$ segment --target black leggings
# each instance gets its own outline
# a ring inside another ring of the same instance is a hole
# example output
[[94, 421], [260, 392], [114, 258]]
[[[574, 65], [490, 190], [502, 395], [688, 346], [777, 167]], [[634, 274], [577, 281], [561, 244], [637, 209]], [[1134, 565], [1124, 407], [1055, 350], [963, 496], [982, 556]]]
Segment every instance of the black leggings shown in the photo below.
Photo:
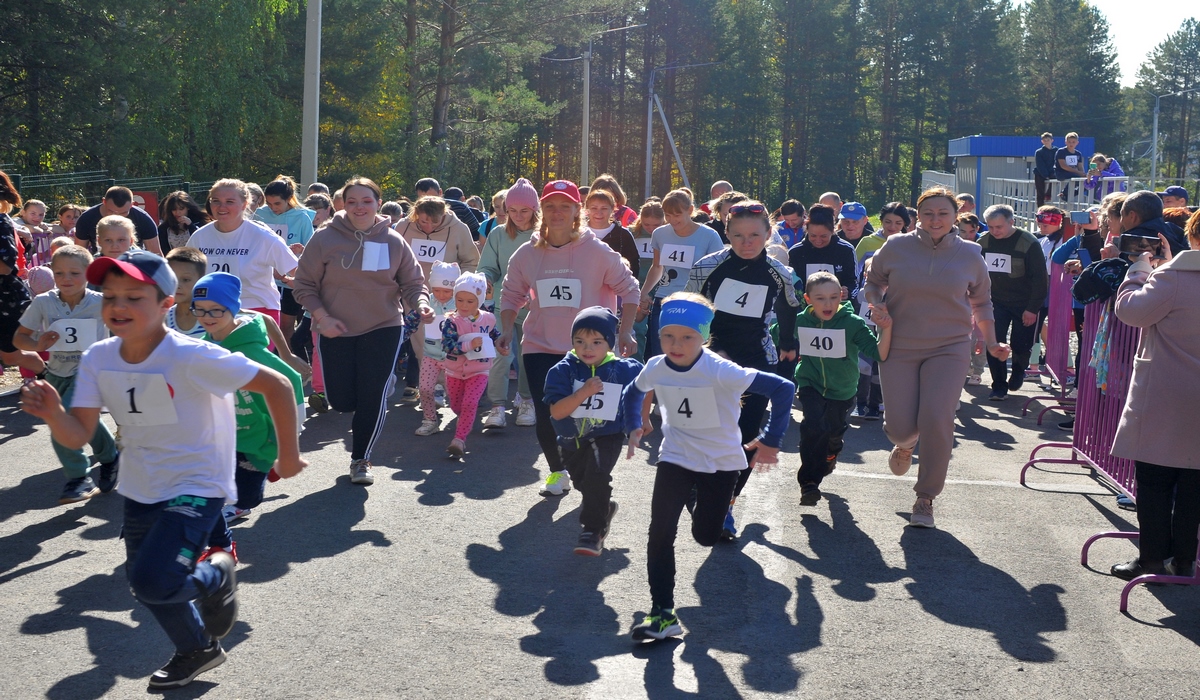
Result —
[[625, 437], [622, 432], [583, 439], [577, 447], [563, 448], [562, 458], [574, 486], [582, 495], [580, 522], [584, 531], [599, 534], [605, 534], [612, 491], [612, 472], [625, 446]]
[[673, 463], [659, 461], [653, 489], [647, 558], [648, 576], [653, 606], [658, 609], [674, 609], [674, 589], [676, 569], [674, 545], [681, 513], [694, 492], [696, 500], [692, 515], [692, 536], [701, 546], [711, 547], [718, 541], [738, 477], [739, 471], [721, 471], [710, 473], [695, 472]]
[[[743, 445], [747, 444], [757, 438], [761, 430], [770, 397], [748, 392], [742, 395], [742, 406], [738, 424]], [[757, 363], [737, 363], [741, 366], [775, 374], [776, 365], [767, 363], [765, 357]], [[734, 497], [739, 496], [753, 471], [752, 467], [747, 466], [739, 475], [735, 490]], [[755, 453], [746, 450], [747, 463]]]
[[397, 361], [403, 334], [401, 325], [377, 329], [357, 336], [320, 337], [319, 342], [327, 397], [331, 407], [340, 412], [353, 412], [351, 459], [368, 459], [386, 418], [387, 395], [395, 382], [393, 371]]
[[544, 401], [545, 383], [549, 370], [563, 358], [564, 354], [546, 353], [533, 353], [525, 352], [522, 356], [531, 398], [534, 404], [536, 420], [536, 438], [549, 464], [550, 471], [560, 471], [564, 469], [557, 442], [557, 434], [553, 426], [549, 407]]
[[1137, 499], [1136, 504], [1140, 532], [1139, 545], [1139, 557], [1142, 562], [1160, 562], [1170, 557], [1184, 568], [1195, 559], [1197, 551], [1197, 532], [1200, 525], [1200, 471], [1159, 465], [1136, 460]]

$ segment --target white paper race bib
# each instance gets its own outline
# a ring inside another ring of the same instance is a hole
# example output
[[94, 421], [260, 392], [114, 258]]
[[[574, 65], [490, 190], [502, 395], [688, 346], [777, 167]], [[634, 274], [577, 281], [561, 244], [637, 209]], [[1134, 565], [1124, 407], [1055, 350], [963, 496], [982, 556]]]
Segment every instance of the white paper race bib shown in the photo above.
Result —
[[660, 412], [665, 422], [672, 427], [690, 430], [704, 430], [720, 428], [721, 423], [716, 404], [714, 390], [710, 387], [688, 387], [661, 386], [655, 387], [656, 397], [660, 402]]
[[694, 261], [695, 247], [680, 245], [668, 244], [663, 246], [659, 260], [663, 266], [670, 267], [690, 269]]
[[445, 319], [445, 315], [436, 315], [431, 323], [427, 324], [423, 324], [423, 328], [426, 344], [433, 345], [440, 344], [442, 337], [441, 327]]
[[985, 261], [989, 272], [1009, 274], [1012, 270], [1011, 265], [1011, 256], [1007, 254], [989, 253], [984, 253]]
[[807, 264], [805, 271], [805, 281], [814, 274], [818, 272], [828, 272], [832, 274], [836, 274], [834, 266], [827, 264]]
[[[493, 341], [488, 334], [478, 333], [471, 333], [460, 336], [460, 347], [464, 348], [466, 358], [470, 360], [491, 359], [496, 357], [496, 353]], [[481, 339], [482, 343], [479, 350], [472, 349], [475, 339]]]
[[[623, 388], [620, 384], [604, 382], [602, 391], [586, 399], [576, 410], [572, 412], [571, 417], [609, 421], [616, 420]], [[583, 386], [583, 382], [575, 379], [573, 388], [576, 392]]]
[[61, 319], [52, 323], [48, 330], [59, 334], [59, 339], [47, 350], [51, 352], [82, 352], [96, 342], [98, 325], [96, 319]]
[[580, 308], [581, 302], [581, 280], [572, 278], [550, 278], [537, 280], [536, 285], [537, 298], [541, 308], [564, 307]]
[[639, 258], [652, 258], [654, 251], [651, 238], [642, 238], [640, 239], [635, 239], [639, 253]]
[[412, 242], [412, 247], [415, 256], [419, 262], [430, 263], [443, 261], [447, 245], [447, 241], [425, 240], [417, 239]]
[[1079, 161], [1079, 155], [1066, 155], [1064, 159], [1068, 165], [1073, 167], [1078, 165]]
[[802, 327], [796, 329], [799, 342], [799, 354], [803, 356], [830, 358], [842, 358], [846, 357], [845, 329], [823, 329]]
[[289, 234], [289, 228], [287, 224], [279, 223], [272, 223], [260, 222], [269, 229], [273, 231], [284, 240], [287, 241]]
[[390, 266], [390, 260], [388, 244], [376, 242], [363, 242], [363, 261], [362, 270], [368, 272], [374, 271], [387, 270]]
[[106, 370], [100, 372], [100, 389], [105, 404], [118, 425], [141, 426], [169, 425], [177, 423], [178, 419], [173, 402], [173, 392], [162, 374], [111, 371]]
[[757, 318], [762, 316], [764, 306], [768, 289], [766, 285], [751, 285], [734, 279], [725, 279], [721, 283], [714, 300], [717, 310], [734, 315]]

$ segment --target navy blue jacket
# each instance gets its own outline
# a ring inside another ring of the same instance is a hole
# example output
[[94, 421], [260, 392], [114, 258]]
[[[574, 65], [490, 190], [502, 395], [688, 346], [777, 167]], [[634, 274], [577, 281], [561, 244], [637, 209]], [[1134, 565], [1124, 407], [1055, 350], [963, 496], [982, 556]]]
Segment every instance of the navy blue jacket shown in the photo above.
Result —
[[576, 391], [575, 382], [585, 382], [594, 376], [599, 377], [602, 382], [624, 386], [620, 397], [592, 396], [592, 402], [611, 399], [619, 402], [615, 420], [605, 421], [592, 418], [574, 418], [569, 416], [565, 419], [552, 421], [560, 442], [563, 446], [577, 447], [580, 439], [612, 434], [627, 434], [642, 427], [641, 414], [644, 393], [634, 386], [634, 381], [643, 368], [642, 363], [632, 358], [618, 358], [610, 352], [607, 358], [594, 369], [583, 362], [571, 351], [551, 369], [546, 377], [543, 401], [549, 406], [568, 397]]

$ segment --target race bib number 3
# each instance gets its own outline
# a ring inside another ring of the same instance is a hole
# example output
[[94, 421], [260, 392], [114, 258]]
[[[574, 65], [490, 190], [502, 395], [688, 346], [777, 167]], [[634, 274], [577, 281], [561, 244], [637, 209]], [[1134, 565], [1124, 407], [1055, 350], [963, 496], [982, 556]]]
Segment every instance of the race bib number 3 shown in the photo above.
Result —
[[[623, 387], [619, 384], [604, 382], [602, 391], [589, 397], [570, 415], [574, 418], [592, 419], [607, 421], [612, 421], [616, 419]], [[573, 388], [576, 392], [583, 386], [583, 382], [575, 380]]]
[[695, 247], [680, 245], [668, 244], [663, 246], [660, 256], [660, 264], [667, 267], [683, 268], [690, 269], [694, 261]]
[[665, 422], [672, 427], [689, 430], [704, 430], [721, 428], [721, 423], [716, 404], [714, 390], [710, 387], [675, 387], [662, 386], [654, 388], [660, 401], [660, 412]]
[[642, 238], [635, 241], [638, 249], [640, 258], [652, 258], [654, 251], [651, 238]]
[[551, 278], [538, 280], [536, 284], [536, 291], [539, 304], [541, 308], [558, 307], [565, 307], [580, 308], [581, 302], [581, 283], [579, 279], [569, 278]]
[[51, 324], [49, 330], [59, 334], [59, 339], [48, 350], [52, 352], [82, 352], [96, 342], [98, 326], [96, 319], [61, 319]]
[[799, 342], [799, 354], [803, 356], [829, 358], [842, 358], [846, 357], [845, 329], [796, 328]]
[[989, 272], [1009, 274], [1012, 270], [1011, 265], [1011, 256], [1007, 254], [985, 253], [985, 261]]
[[734, 315], [757, 318], [762, 316], [766, 299], [767, 289], [766, 285], [752, 285], [732, 279], [722, 281], [714, 299], [717, 310]]
[[419, 239], [412, 242], [412, 247], [414, 254], [418, 261], [426, 263], [431, 263], [444, 260], [445, 251], [448, 243], [444, 241], [424, 240]]
[[100, 376], [101, 394], [109, 411], [119, 426], [151, 426], [176, 424], [178, 419], [173, 402], [173, 392], [162, 374], [109, 371], [101, 371]]

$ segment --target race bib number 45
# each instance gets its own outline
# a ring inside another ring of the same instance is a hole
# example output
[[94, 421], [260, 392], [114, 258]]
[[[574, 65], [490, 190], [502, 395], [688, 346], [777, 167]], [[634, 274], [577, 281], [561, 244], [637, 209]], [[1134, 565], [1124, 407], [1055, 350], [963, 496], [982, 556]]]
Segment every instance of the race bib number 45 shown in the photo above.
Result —
[[565, 307], [580, 308], [581, 302], [581, 283], [579, 279], [569, 278], [549, 278], [536, 281], [536, 291], [539, 304], [541, 308], [556, 307]]
[[1011, 273], [1011, 256], [1007, 254], [989, 253], [985, 253], [985, 261], [989, 272], [1002, 273], [1007, 274]]
[[710, 387], [682, 387], [660, 386], [655, 388], [656, 396], [660, 402], [660, 412], [665, 422], [672, 427], [689, 430], [706, 430], [720, 428], [721, 423], [716, 404], [714, 390]]
[[762, 316], [768, 288], [764, 285], [752, 285], [732, 279], [725, 279], [721, 283], [714, 300], [717, 310], [734, 315], [757, 318]]
[[61, 319], [51, 324], [48, 330], [59, 334], [59, 339], [48, 350], [52, 352], [82, 352], [96, 342], [98, 325], [96, 319]]
[[143, 426], [169, 425], [179, 422], [173, 402], [173, 393], [163, 375], [133, 372], [101, 371], [100, 376], [100, 389], [105, 404], [118, 425]]
[[799, 354], [803, 356], [829, 358], [842, 358], [846, 357], [845, 329], [840, 329], [796, 328], [799, 342]]
[[[572, 412], [571, 417], [608, 421], [612, 421], [616, 419], [623, 387], [619, 384], [604, 382], [602, 391], [587, 398], [576, 410]], [[583, 382], [575, 380], [573, 388], [576, 392], [583, 386]]]

